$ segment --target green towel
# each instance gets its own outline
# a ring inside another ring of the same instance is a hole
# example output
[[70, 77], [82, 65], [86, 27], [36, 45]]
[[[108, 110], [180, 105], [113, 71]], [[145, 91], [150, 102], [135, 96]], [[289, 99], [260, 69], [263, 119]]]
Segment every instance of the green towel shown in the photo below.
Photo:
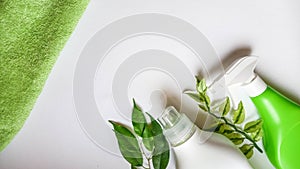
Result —
[[89, 0], [0, 0], [0, 66], [1, 70], [0, 75], [0, 151], [4, 149], [22, 127], [29, 114], [32, 109], [37, 98], [41, 91], [49, 73], [65, 43], [71, 34], [85, 9]]

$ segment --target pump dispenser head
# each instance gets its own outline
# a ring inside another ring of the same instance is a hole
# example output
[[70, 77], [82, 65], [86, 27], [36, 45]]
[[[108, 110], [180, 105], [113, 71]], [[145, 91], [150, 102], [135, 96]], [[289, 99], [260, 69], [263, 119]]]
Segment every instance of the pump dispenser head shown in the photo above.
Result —
[[189, 120], [187, 116], [178, 112], [173, 106], [168, 106], [165, 110], [162, 115], [158, 119], [158, 120], [162, 126], [164, 133], [165, 136], [171, 144], [173, 146], [177, 146], [183, 143], [187, 140], [194, 134], [195, 130], [196, 129], [194, 124]]
[[[262, 93], [266, 90], [267, 86], [263, 80], [254, 72], [254, 70], [257, 64], [258, 58], [257, 56], [246, 56], [239, 59], [238, 59], [227, 68], [224, 75], [220, 76], [210, 87], [210, 88], [214, 89], [218, 85], [224, 85], [224, 84], [221, 83], [225, 80], [225, 85], [224, 87], [228, 87], [229, 91], [230, 91], [230, 87], [235, 86], [242, 86], [250, 97], [255, 97]], [[232, 98], [234, 98], [233, 95]]]
[[233, 85], [246, 84], [252, 81], [256, 76], [256, 75], [254, 72], [254, 70], [257, 64], [258, 57], [254, 56], [248, 56], [237, 60], [226, 70], [225, 79], [226, 83], [228, 86]]

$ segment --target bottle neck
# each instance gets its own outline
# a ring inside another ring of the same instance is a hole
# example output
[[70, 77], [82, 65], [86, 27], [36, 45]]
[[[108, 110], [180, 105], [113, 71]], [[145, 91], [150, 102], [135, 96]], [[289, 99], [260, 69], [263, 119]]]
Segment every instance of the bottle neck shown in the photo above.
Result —
[[181, 115], [180, 120], [175, 125], [170, 128], [166, 129], [164, 129], [164, 134], [172, 146], [173, 147], [179, 146], [180, 145], [184, 143], [194, 134], [196, 130], [196, 126], [190, 121], [186, 115], [182, 114]]
[[262, 94], [267, 88], [267, 84], [257, 75], [248, 83], [243, 85], [243, 87], [247, 93], [248, 95], [248, 96], [252, 97], [256, 97]]
[[185, 143], [186, 142], [195, 134], [197, 127], [194, 125], [190, 130], [190, 131], [185, 134], [187, 135], [181, 136], [183, 137], [176, 142], [173, 142], [172, 147], [176, 147], [180, 145]]
[[187, 141], [194, 133], [196, 129], [195, 125], [191, 122], [189, 118], [184, 114], [179, 113], [173, 106], [171, 106], [166, 108], [162, 115], [158, 119], [158, 120], [162, 126], [164, 134], [172, 146], [177, 146]]

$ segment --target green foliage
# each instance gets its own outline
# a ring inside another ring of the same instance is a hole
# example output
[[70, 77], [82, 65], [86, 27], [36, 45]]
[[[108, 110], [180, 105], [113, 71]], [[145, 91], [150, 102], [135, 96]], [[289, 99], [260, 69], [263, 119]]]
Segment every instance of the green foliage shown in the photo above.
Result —
[[225, 123], [220, 123], [218, 127], [216, 128], [215, 132], [219, 133], [220, 134], [228, 134], [234, 132], [234, 129], [229, 125]]
[[235, 145], [239, 145], [242, 144], [245, 138], [242, 134], [235, 132], [231, 132], [233, 133], [225, 134], [226, 137], [232, 141]]
[[154, 138], [154, 148], [152, 160], [153, 167], [156, 169], [163, 169], [167, 167], [169, 159], [170, 153], [169, 146], [167, 141], [163, 134], [162, 128], [161, 127], [157, 121], [149, 114], [147, 113], [151, 120], [152, 130]]
[[255, 147], [251, 144], [245, 144], [239, 148], [248, 159], [252, 157], [253, 153], [253, 148]]
[[199, 93], [206, 93], [207, 89], [206, 83], [205, 79], [199, 80], [196, 76], [197, 85], [196, 83], [196, 88]]
[[136, 105], [135, 101], [133, 98], [133, 103], [134, 105], [132, 113], [132, 123], [134, 130], [137, 135], [142, 136], [144, 131], [147, 124], [145, 117], [143, 113], [140, 108]]
[[238, 105], [238, 108], [237, 109], [233, 111], [233, 115], [232, 119], [234, 124], [240, 124], [244, 121], [245, 117], [245, 111], [242, 103], [241, 101]]
[[[206, 112], [210, 115], [215, 118], [217, 125], [215, 128], [214, 132], [224, 135], [236, 145], [238, 146], [241, 145], [239, 148], [248, 159], [252, 157], [253, 153], [253, 148], [255, 148], [262, 153], [262, 149], [258, 146], [256, 142], [260, 140], [263, 136], [262, 125], [262, 120], [260, 119], [253, 121], [247, 122], [243, 129], [240, 125], [244, 122], [245, 118], [245, 110], [242, 102], [239, 103], [236, 109], [231, 108], [230, 100], [228, 96], [216, 110], [220, 111], [219, 112], [220, 116], [219, 116], [211, 111], [211, 102], [210, 98], [207, 93], [208, 87], [207, 89], [206, 83], [204, 79], [200, 80], [196, 76], [196, 92], [190, 91], [186, 91], [185, 94], [186, 94], [196, 101], [197, 101], [199, 108]], [[203, 129], [207, 131], [211, 131], [211, 129]]]
[[152, 151], [154, 147], [153, 135], [151, 125], [147, 124], [144, 131], [142, 135], [142, 141], [145, 147], [148, 151]]
[[229, 97], [226, 97], [225, 101], [224, 101], [220, 107], [220, 111], [222, 116], [226, 116], [229, 112], [231, 107], [229, 106], [231, 106], [230, 103]]
[[167, 167], [169, 159], [169, 151], [165, 151], [164, 153], [158, 154], [153, 155], [152, 160], [153, 167], [156, 169], [165, 169]]
[[[139, 167], [142, 167], [146, 169], [151, 169], [151, 160], [154, 169], [165, 169], [169, 163], [170, 153], [170, 148], [168, 143], [164, 135], [163, 136], [163, 131], [159, 123], [148, 113], [146, 113], [149, 117], [151, 121], [148, 123], [144, 114], [140, 108], [136, 104], [134, 99], [133, 101], [132, 120], [133, 132], [129, 130], [126, 126], [118, 122], [108, 121], [113, 125], [116, 137], [118, 141], [119, 148], [123, 157], [131, 164], [131, 168], [135, 169]], [[143, 159], [146, 159], [148, 166], [143, 166]]]
[[262, 125], [262, 121], [261, 119], [257, 119], [259, 120], [251, 121], [245, 124], [244, 131], [248, 133], [252, 133], [257, 131], [261, 129]]
[[255, 133], [251, 133], [251, 136], [253, 140], [258, 141], [262, 139], [263, 134], [263, 130], [261, 129], [257, 130]]
[[191, 91], [185, 91], [184, 93], [191, 97], [193, 99], [197, 102], [200, 103], [201, 101], [199, 97], [199, 94]]
[[205, 104], [203, 104], [199, 103], [198, 105], [200, 109], [204, 110], [205, 111], [209, 111], [209, 107]]
[[142, 166], [143, 162], [142, 152], [141, 152], [138, 141], [137, 140], [133, 133], [123, 125], [117, 122], [112, 121], [108, 121], [113, 125], [116, 137], [117, 137], [119, 148], [123, 157], [132, 165], [135, 166]]

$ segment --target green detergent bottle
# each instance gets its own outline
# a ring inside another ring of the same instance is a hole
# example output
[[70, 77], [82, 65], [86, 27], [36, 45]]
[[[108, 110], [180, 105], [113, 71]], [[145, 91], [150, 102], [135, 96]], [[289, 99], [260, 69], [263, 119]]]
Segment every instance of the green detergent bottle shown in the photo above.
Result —
[[278, 169], [300, 169], [300, 160], [299, 156], [300, 150], [300, 106], [287, 98], [266, 84], [254, 71], [258, 58], [254, 56], [247, 56], [238, 60], [230, 66], [230, 68], [226, 71], [225, 76], [226, 85], [232, 85], [237, 84], [242, 86], [251, 98], [258, 111], [260, 116], [263, 120], [263, 128], [264, 132], [263, 141], [265, 152], [273, 165]]

